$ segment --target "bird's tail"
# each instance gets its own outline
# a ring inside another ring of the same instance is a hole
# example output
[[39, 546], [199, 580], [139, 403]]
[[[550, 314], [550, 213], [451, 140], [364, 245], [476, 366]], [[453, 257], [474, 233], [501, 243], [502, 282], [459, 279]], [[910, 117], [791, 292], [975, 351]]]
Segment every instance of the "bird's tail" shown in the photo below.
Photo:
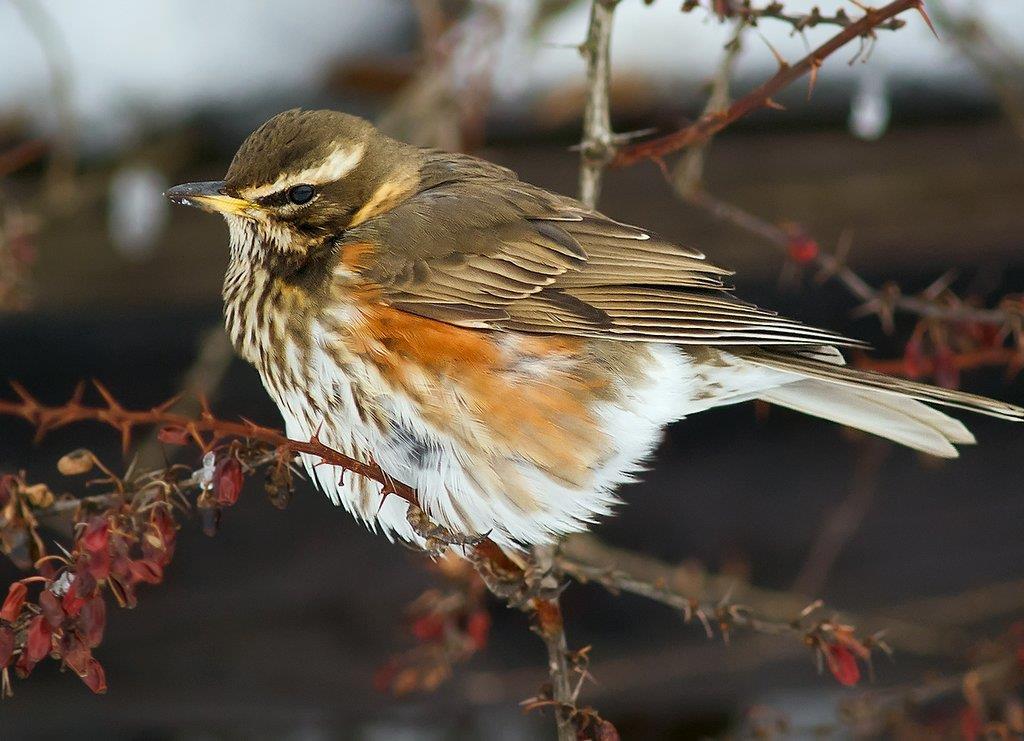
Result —
[[907, 380], [845, 367], [838, 354], [825, 349], [804, 353], [788, 353], [758, 348], [742, 354], [748, 362], [799, 376], [795, 381], [759, 393], [759, 399], [866, 431], [927, 453], [942, 457], [957, 457], [956, 444], [971, 444], [976, 440], [961, 422], [927, 405], [932, 404], [954, 407], [1012, 421], [1024, 421], [1024, 408], [973, 394], [931, 386]]

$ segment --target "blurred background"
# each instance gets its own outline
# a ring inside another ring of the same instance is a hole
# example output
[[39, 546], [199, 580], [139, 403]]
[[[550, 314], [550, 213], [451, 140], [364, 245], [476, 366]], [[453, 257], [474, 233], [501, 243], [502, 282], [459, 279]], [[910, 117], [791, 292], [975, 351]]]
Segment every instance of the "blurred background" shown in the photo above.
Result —
[[[172, 183], [220, 178], [243, 136], [272, 114], [290, 107], [330, 107], [366, 116], [400, 139], [478, 154], [518, 170], [522, 178], [560, 192], [575, 193], [584, 77], [577, 46], [585, 36], [590, 3], [552, 0], [304, 0], [293, 2], [0, 0], [0, 377], [17, 379], [48, 403], [63, 402], [79, 379], [100, 378], [126, 405], [147, 408], [183, 389], [207, 393], [220, 415], [280, 424], [254, 370], [233, 358], [220, 330], [220, 290], [228, 237], [220, 220], [168, 205], [160, 193]], [[972, 737], [979, 700], [964, 688], [1020, 647], [1024, 611], [1024, 435], [1014, 426], [983, 418], [968, 420], [981, 445], [940, 464], [781, 410], [743, 405], [698, 416], [670, 429], [648, 476], [624, 491], [622, 512], [596, 529], [604, 544], [647, 555], [713, 589], [730, 583], [735, 599], [792, 604], [818, 597], [863, 629], [889, 629], [895, 653], [855, 688], [842, 688], [791, 638], [735, 634], [727, 645], [663, 606], [574, 584], [563, 597], [570, 645], [593, 645], [593, 682], [582, 694], [628, 738], [721, 738], [760, 733], [876, 737]], [[304, 484], [285, 513], [267, 505], [257, 487], [227, 514], [215, 539], [186, 524], [164, 584], [144, 591], [135, 611], [114, 610], [100, 650], [111, 691], [98, 697], [48, 661], [0, 707], [2, 738], [78, 738], [526, 739], [550, 737], [551, 719], [517, 707], [546, 680], [544, 651], [524, 616], [492, 601], [489, 643], [433, 692], [382, 693], [379, 668], [412, 645], [405, 606], [439, 579], [422, 557], [370, 534]], [[868, 283], [916, 294], [943, 276], [956, 295], [989, 307], [1024, 290], [1024, 4], [1017, 0], [927, 0], [938, 41], [915, 13], [858, 53], [856, 42], [827, 60], [812, 99], [801, 82], [777, 98], [787, 110], [756, 112], [717, 137], [704, 155], [706, 190], [823, 254], [837, 251]], [[818, 280], [806, 261], [678, 196], [654, 163], [608, 172], [600, 208], [618, 220], [645, 225], [734, 269], [741, 296], [874, 343], [877, 358], [904, 359], [923, 326], [899, 311], [891, 331], [834, 280]], [[616, 131], [668, 131], [698, 117], [736, 25], [715, 15], [710, 0], [685, 13], [677, 0], [621, 0], [613, 33], [612, 113]], [[0, 417], [0, 468], [69, 489], [53, 466], [62, 453], [85, 444], [110, 463], [121, 461], [116, 433], [84, 425], [61, 430], [35, 446], [27, 424]], [[837, 31], [825, 25], [794, 34], [790, 25], [765, 19], [744, 33], [732, 77], [738, 95], [775, 73], [773, 49], [792, 62]], [[1024, 393], [1014, 362], [934, 364], [940, 380], [1020, 404]], [[1021, 719], [1019, 675], [1011, 672], [981, 698], [989, 720]], [[821, 0], [821, 12], [862, 13], [854, 4]], [[789, 0], [786, 11], [807, 14], [813, 3]], [[0, 571], [7, 584], [18, 572], [5, 559]], [[163, 459], [158, 445], [144, 444], [143, 455]]]

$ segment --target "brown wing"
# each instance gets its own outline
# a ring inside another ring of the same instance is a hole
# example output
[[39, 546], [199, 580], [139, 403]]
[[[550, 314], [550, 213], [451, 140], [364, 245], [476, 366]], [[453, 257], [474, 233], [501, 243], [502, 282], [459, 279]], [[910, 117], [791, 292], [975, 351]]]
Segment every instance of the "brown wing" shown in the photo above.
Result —
[[383, 300], [398, 309], [462, 326], [684, 344], [857, 344], [830, 332], [809, 327], [740, 301], [727, 293], [721, 279], [731, 273], [706, 261], [700, 252], [664, 241], [640, 228], [619, 223], [572, 200], [520, 182], [511, 171], [465, 155], [432, 153], [427, 156], [420, 192], [390, 211], [353, 229], [345, 239], [387, 246], [372, 255], [361, 272], [366, 279], [382, 287]]

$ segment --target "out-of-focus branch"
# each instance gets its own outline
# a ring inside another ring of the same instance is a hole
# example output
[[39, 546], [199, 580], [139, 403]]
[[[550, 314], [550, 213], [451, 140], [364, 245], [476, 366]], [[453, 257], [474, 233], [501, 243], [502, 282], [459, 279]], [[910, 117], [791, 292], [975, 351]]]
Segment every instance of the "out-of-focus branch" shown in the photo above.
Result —
[[603, 172], [615, 155], [614, 135], [611, 129], [610, 114], [610, 42], [614, 12], [619, 0], [592, 0], [587, 37], [579, 49], [586, 62], [586, 100], [583, 118], [583, 132], [580, 149], [579, 197], [587, 207], [596, 208], [600, 195]]
[[51, 95], [56, 113], [58, 129], [50, 148], [50, 164], [47, 176], [50, 197], [54, 204], [65, 208], [71, 191], [75, 168], [75, 157], [76, 121], [71, 102], [71, 66], [66, 45], [58, 27], [41, 3], [34, 0], [12, 0], [14, 6], [21, 15], [26, 25], [38, 40], [48, 67], [51, 81]]
[[[730, 85], [736, 61], [742, 49], [741, 40], [747, 21], [740, 18], [736, 23], [734, 34], [727, 44], [711, 84], [709, 96], [701, 114], [704, 118], [728, 107], [730, 100]], [[711, 140], [707, 140], [687, 149], [674, 168], [672, 174], [672, 182], [675, 189], [681, 197], [685, 197], [701, 186], [707, 149]]]
[[797, 594], [818, 594], [824, 587], [829, 573], [844, 548], [860, 527], [874, 500], [879, 487], [879, 476], [882, 465], [891, 450], [890, 442], [871, 437], [862, 444], [850, 485], [849, 493], [839, 506], [829, 513], [819, 530], [792, 588]]
[[[971, 322], [994, 325], [1011, 329], [1019, 324], [1024, 308], [1015, 301], [1009, 301], [997, 308], [981, 308], [957, 301], [943, 301], [924, 295], [903, 295], [896, 285], [888, 284], [876, 289], [846, 264], [842, 253], [831, 254], [820, 251], [813, 240], [795, 239], [793, 234], [735, 205], [717, 198], [706, 191], [698, 189], [691, 192], [684, 198], [687, 202], [704, 210], [717, 219], [727, 222], [761, 238], [784, 254], [801, 262], [818, 267], [820, 279], [836, 279], [854, 296], [862, 302], [861, 313], [877, 314], [888, 329], [895, 311], [899, 311], [930, 319]], [[794, 254], [798, 241], [814, 248]]]
[[999, 99], [1004, 112], [1020, 138], [1024, 140], [1024, 61], [1015, 58], [998, 44], [979, 18], [953, 16], [943, 0], [932, 0], [931, 5], [937, 26], [942, 29], [968, 61], [988, 80]]
[[922, 0], [896, 0], [878, 9], [867, 8], [862, 16], [792, 66], [780, 58], [778, 71], [773, 77], [722, 111], [716, 111], [703, 116], [697, 121], [672, 133], [622, 147], [611, 162], [612, 166], [628, 166], [644, 159], [659, 160], [667, 155], [706, 140], [737, 120], [760, 108], [777, 106], [772, 96], [806, 74], [810, 74], [812, 89], [819, 70], [825, 59], [854, 39], [870, 36], [879, 25], [910, 9], [925, 13]]

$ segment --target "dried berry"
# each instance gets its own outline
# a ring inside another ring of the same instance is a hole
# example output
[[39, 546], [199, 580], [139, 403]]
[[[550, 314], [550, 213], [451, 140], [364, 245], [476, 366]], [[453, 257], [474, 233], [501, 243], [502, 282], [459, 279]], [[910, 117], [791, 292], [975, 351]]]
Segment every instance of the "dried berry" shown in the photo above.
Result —
[[15, 582], [9, 587], [7, 596], [0, 610], [0, 619], [13, 624], [17, 619], [25, 602], [27, 593], [27, 586], [21, 582]]
[[828, 667], [835, 678], [842, 684], [846, 686], [854, 686], [860, 681], [860, 670], [853, 652], [845, 646], [839, 645], [827, 645], [825, 654]]
[[225, 507], [234, 505], [237, 501], [241, 492], [244, 481], [244, 477], [240, 463], [235, 457], [227, 457], [220, 460], [215, 467], [213, 485], [218, 505]]
[[92, 453], [85, 449], [77, 449], [61, 457], [57, 464], [58, 471], [64, 476], [80, 475], [89, 472], [95, 466], [95, 459]]
[[178, 426], [165, 426], [160, 429], [157, 434], [158, 440], [163, 443], [182, 446], [188, 444], [191, 438], [188, 432], [184, 427]]

